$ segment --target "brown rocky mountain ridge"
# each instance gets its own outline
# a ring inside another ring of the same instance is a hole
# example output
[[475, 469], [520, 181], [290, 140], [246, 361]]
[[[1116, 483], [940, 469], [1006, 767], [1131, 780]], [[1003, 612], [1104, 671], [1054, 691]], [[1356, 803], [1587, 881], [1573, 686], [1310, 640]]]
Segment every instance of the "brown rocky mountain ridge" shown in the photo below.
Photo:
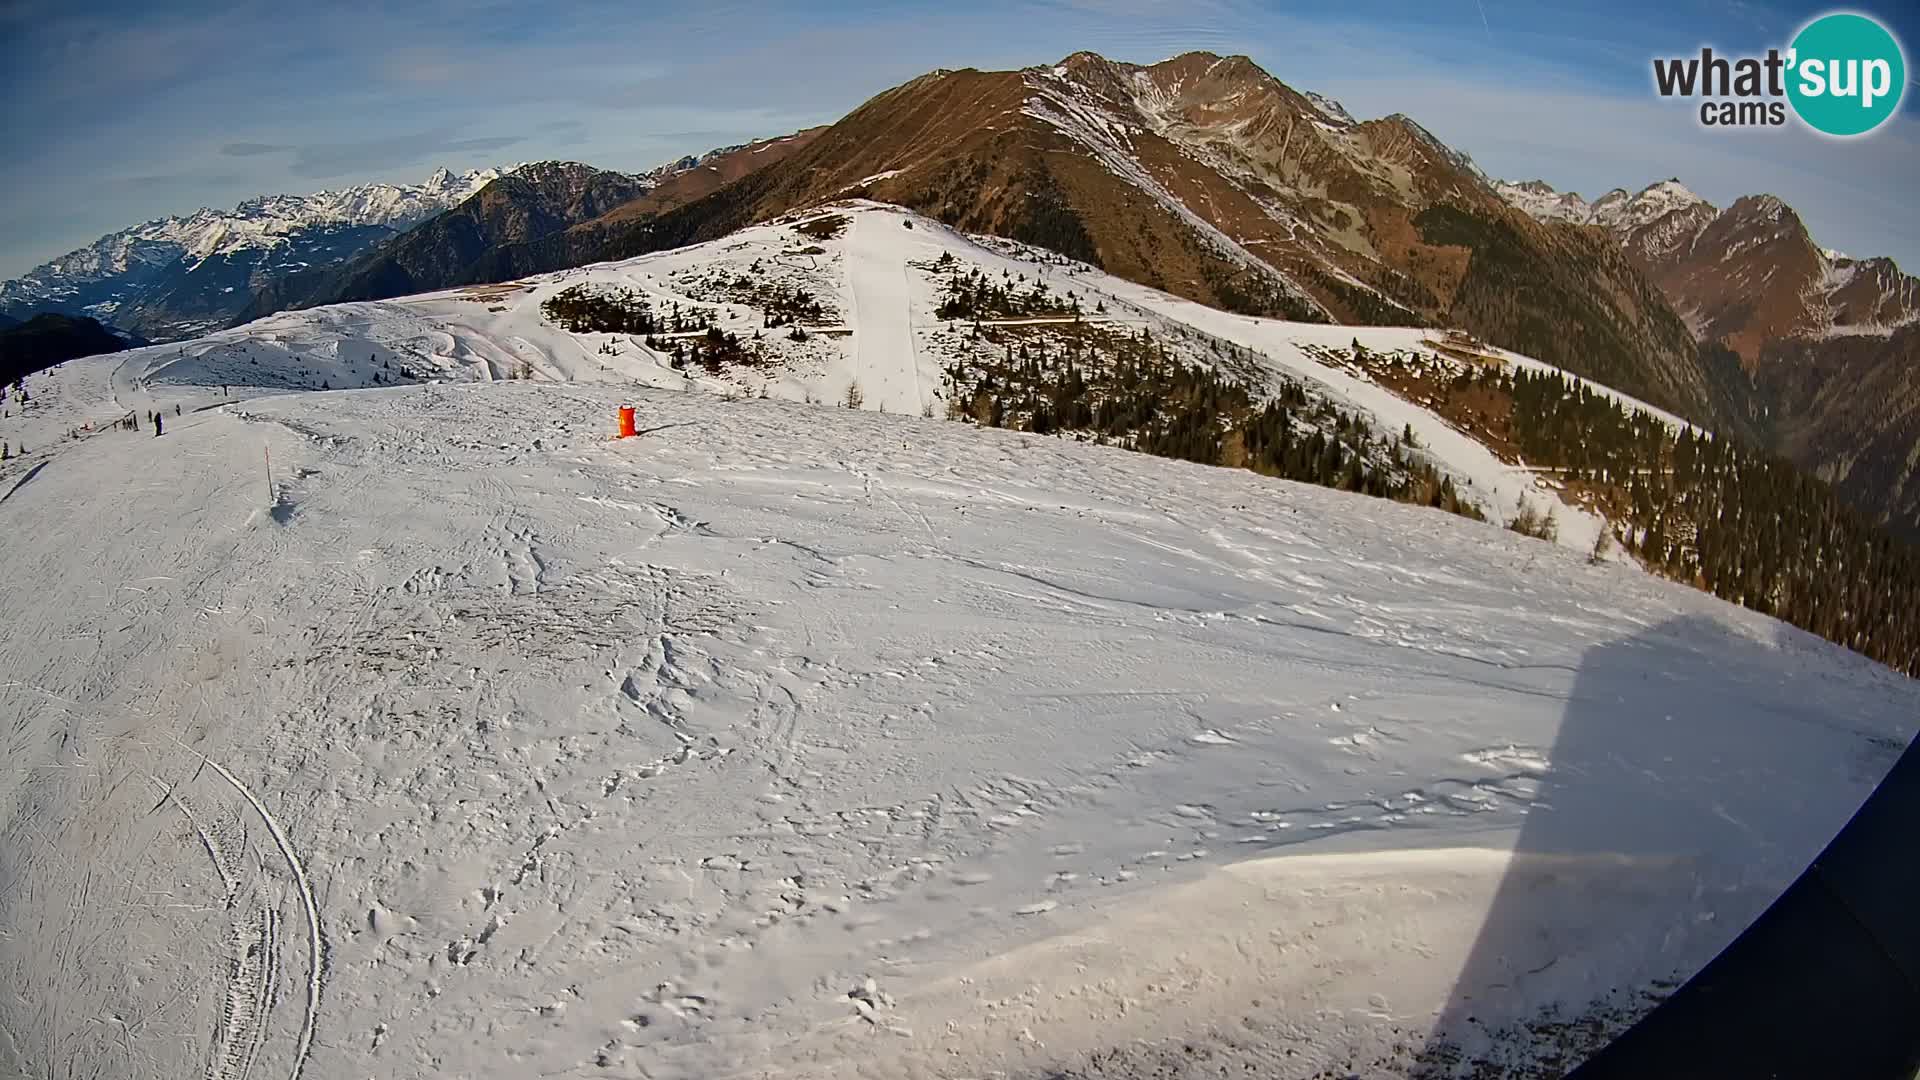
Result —
[[[1335, 322], [1452, 325], [1608, 384], [1707, 426], [1761, 440], [1820, 470], [1860, 506], [1903, 528], [1920, 529], [1920, 488], [1887, 455], [1915, 444], [1905, 415], [1880, 417], [1863, 440], [1826, 431], [1827, 416], [1848, 414], [1850, 373], [1911, 347], [1911, 334], [1895, 333], [1822, 353], [1822, 363], [1795, 368], [1795, 382], [1767, 376], [1763, 354], [1798, 328], [1902, 319], [1914, 298], [1890, 300], [1870, 283], [1900, 279], [1889, 263], [1828, 260], [1778, 201], [1754, 200], [1718, 212], [1675, 184], [1653, 200], [1615, 192], [1581, 212], [1603, 212], [1604, 227], [1539, 210], [1402, 114], [1365, 122], [1277, 80], [1246, 58], [1192, 52], [1152, 65], [1125, 64], [1083, 51], [1052, 65], [1014, 71], [938, 70], [878, 94], [834, 124], [758, 145], [668, 191], [665, 185], [552, 228], [500, 231], [443, 259], [408, 257], [408, 233], [368, 260], [358, 274], [276, 306], [295, 306], [502, 280], [713, 239], [743, 226], [835, 199], [860, 196], [910, 207], [959, 228], [1034, 243], [1192, 300], [1246, 313]], [[1775, 398], [1806, 393], [1811, 379], [1832, 407], [1799, 423]], [[463, 205], [443, 216], [450, 224], [477, 214]], [[1546, 185], [1535, 185], [1536, 199], [1560, 199]]]
[[1588, 221], [1610, 234], [1685, 319], [1703, 345], [1724, 349], [1739, 361], [1744, 407], [1734, 421], [1742, 433], [1818, 474], [1848, 499], [1905, 536], [1920, 537], [1920, 282], [1885, 258], [1856, 259], [1819, 247], [1793, 208], [1772, 195], [1748, 195], [1721, 210], [1666, 181], [1630, 196], [1618, 189], [1583, 211], [1580, 201], [1536, 181], [1508, 187], [1517, 204], [1540, 216], [1562, 221]]
[[710, 239], [750, 223], [832, 199], [860, 195], [913, 208], [964, 230], [1010, 236], [1097, 264], [1110, 272], [1221, 308], [1293, 318], [1369, 323], [1455, 324], [1615, 385], [1704, 422], [1719, 416], [1713, 381], [1702, 373], [1688, 328], [1618, 248], [1593, 231], [1536, 222], [1507, 203], [1472, 164], [1404, 115], [1358, 123], [1285, 85], [1244, 58], [1191, 53], [1149, 66], [1120, 63], [1083, 51], [1055, 65], [1015, 71], [936, 71], [881, 93], [788, 154], [697, 200], [658, 214], [621, 211], [545, 236], [497, 247], [448, 284], [504, 279]]

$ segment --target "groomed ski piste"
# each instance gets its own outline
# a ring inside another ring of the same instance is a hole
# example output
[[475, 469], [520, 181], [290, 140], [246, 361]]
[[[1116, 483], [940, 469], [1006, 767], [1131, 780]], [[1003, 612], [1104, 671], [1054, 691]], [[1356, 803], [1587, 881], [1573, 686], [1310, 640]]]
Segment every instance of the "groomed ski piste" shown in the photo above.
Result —
[[[1567, 1062], [1569, 1041], [1617, 1030], [1731, 940], [1836, 832], [1915, 734], [1917, 684], [1783, 624], [1574, 549], [1428, 510], [1073, 441], [931, 419], [955, 332], [915, 265], [949, 250], [991, 272], [1048, 273], [1167, 340], [1224, 338], [1419, 440], [1498, 511], [1531, 482], [1428, 413], [1313, 360], [1298, 342], [1390, 344], [1417, 331], [1306, 327], [1222, 314], [884, 208], [853, 204], [841, 236], [810, 240], [778, 222], [695, 248], [477, 290], [286, 314], [197, 341], [75, 361], [28, 379], [0, 434], [27, 455], [0, 468], [0, 735], [0, 1073], [33, 1076], [655, 1078], [1446, 1075]], [[810, 287], [839, 320], [747, 372], [683, 372], [632, 338], [562, 332], [540, 317], [540, 300], [581, 281], [624, 283], [669, 303], [718, 303], [721, 325], [761, 329], [751, 302], [699, 299], [699, 280], [758, 261], [760, 277]], [[610, 439], [619, 405], [638, 406], [640, 437]], [[161, 411], [165, 435], [111, 424]], [[857, 381], [867, 408], [831, 407]]]

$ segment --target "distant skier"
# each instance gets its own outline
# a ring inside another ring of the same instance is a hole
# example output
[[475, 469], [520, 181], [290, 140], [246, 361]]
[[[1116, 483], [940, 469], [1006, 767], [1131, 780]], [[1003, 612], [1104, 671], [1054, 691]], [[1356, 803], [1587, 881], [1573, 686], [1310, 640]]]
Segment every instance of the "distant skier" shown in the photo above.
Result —
[[156, 413], [153, 417], [153, 421], [156, 437], [162, 436], [163, 431], [163, 426], [162, 417]]
[[181, 410], [182, 406], [178, 403], [176, 405], [176, 416], [181, 416], [182, 414]]

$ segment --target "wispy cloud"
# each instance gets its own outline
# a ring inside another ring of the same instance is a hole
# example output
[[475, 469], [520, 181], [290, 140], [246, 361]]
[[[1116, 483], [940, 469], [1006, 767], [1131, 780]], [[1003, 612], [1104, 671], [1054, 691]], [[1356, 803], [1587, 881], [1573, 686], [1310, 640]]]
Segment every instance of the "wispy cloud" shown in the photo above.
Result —
[[112, 178], [103, 182], [106, 189], [130, 192], [151, 192], [173, 194], [183, 191], [202, 190], [234, 182], [239, 176], [233, 173], [198, 171], [152, 173]]
[[291, 145], [253, 142], [231, 142], [220, 147], [220, 153], [226, 156], [239, 157], [248, 157], [280, 153], [295, 149]]
[[380, 56], [377, 67], [380, 74], [389, 80], [402, 83], [433, 84], [451, 83], [468, 70], [448, 49], [432, 46], [412, 46], [388, 51]]

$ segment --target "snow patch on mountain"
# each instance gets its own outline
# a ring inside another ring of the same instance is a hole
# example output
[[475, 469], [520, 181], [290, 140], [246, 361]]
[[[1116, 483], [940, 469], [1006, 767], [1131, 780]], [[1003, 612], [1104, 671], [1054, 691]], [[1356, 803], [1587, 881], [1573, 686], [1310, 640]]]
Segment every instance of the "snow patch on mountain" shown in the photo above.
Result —
[[1338, 101], [1328, 96], [1312, 91], [1306, 91], [1303, 96], [1328, 118], [1340, 126], [1351, 126], [1358, 122], [1350, 112]]
[[1649, 225], [1673, 213], [1701, 208], [1714, 213], [1712, 205], [1675, 179], [1662, 180], [1632, 194], [1623, 188], [1615, 188], [1589, 204], [1575, 192], [1559, 192], [1545, 182], [1537, 179], [1522, 182], [1492, 181], [1494, 190], [1511, 204], [1539, 220], [1598, 225], [1621, 234]]
[[1698, 207], [1713, 209], [1709, 203], [1675, 179], [1669, 179], [1650, 185], [1630, 197], [1618, 188], [1593, 204], [1592, 222], [1617, 232], [1622, 232], [1652, 224], [1672, 213]]
[[1575, 192], [1559, 192], [1545, 182], [1537, 179], [1517, 183], [1501, 180], [1493, 181], [1494, 190], [1511, 204], [1538, 220], [1547, 221], [1562, 221], [1585, 225], [1591, 220], [1592, 207]]

